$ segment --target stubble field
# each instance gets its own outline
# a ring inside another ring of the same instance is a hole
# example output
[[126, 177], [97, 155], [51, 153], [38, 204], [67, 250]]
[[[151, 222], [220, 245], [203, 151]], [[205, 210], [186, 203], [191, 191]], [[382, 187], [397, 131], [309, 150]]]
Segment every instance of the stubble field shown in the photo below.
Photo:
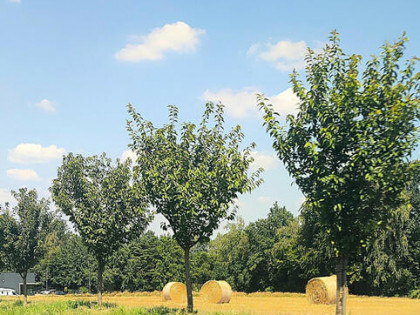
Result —
[[[213, 304], [201, 302], [199, 294], [195, 295], [194, 301], [195, 307], [199, 314], [206, 314], [215, 312], [227, 314], [335, 314], [335, 305], [315, 305], [308, 302], [304, 294], [290, 293], [255, 293], [251, 294], [237, 293], [233, 293], [230, 303], [226, 304]], [[348, 313], [353, 315], [386, 314], [411, 315], [420, 314], [420, 300], [394, 297], [392, 298], [356, 296], [350, 295], [348, 299], [348, 305], [347, 309]], [[133, 308], [140, 307], [149, 308], [159, 306], [163, 306], [171, 308], [185, 308], [185, 303], [176, 303], [169, 301], [163, 301], [160, 291], [151, 293], [113, 293], [104, 295], [104, 302], [113, 303], [128, 310]], [[59, 301], [82, 300], [95, 301], [97, 296], [81, 295], [69, 295], [65, 296], [37, 296], [29, 297], [30, 304], [48, 304]], [[7, 297], [4, 300], [12, 301], [20, 298]]]

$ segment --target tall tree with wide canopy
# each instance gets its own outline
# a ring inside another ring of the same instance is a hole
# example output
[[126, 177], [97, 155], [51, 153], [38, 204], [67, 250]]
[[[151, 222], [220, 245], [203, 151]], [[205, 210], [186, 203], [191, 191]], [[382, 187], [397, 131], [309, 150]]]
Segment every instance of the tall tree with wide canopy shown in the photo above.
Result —
[[381, 54], [367, 62], [363, 73], [359, 74], [360, 55], [345, 55], [340, 46], [337, 32], [332, 32], [329, 43], [320, 54], [309, 49], [306, 58], [306, 87], [295, 71], [291, 76], [294, 91], [300, 100], [298, 114], [286, 116], [287, 126], [282, 126], [267, 99], [262, 95], [258, 96], [259, 107], [264, 113], [264, 124], [274, 140], [273, 146], [302, 191], [310, 207], [319, 218], [321, 228], [327, 235], [335, 250], [337, 279], [337, 314], [345, 314], [346, 289], [346, 272], [348, 258], [359, 251], [374, 234], [375, 230], [387, 224], [391, 208], [397, 208], [404, 200], [402, 192], [413, 176], [413, 164], [407, 163], [417, 141], [415, 124], [420, 115], [419, 104], [420, 91], [419, 86], [420, 74], [415, 72], [415, 57], [400, 69], [406, 39], [405, 35], [394, 44], [383, 44]]
[[178, 109], [174, 106], [169, 106], [169, 123], [160, 128], [154, 127], [152, 123], [143, 119], [130, 104], [128, 110], [134, 122], [129, 121], [127, 127], [132, 140], [131, 148], [137, 155], [137, 162], [134, 167], [137, 178], [137, 185], [144, 187], [150, 201], [156, 208], [157, 213], [161, 213], [167, 220], [169, 224], [163, 224], [164, 231], [170, 228], [173, 232], [173, 237], [184, 250], [188, 308], [189, 312], [193, 310], [192, 286], [190, 276], [190, 249], [197, 243], [207, 241], [223, 219], [233, 219], [235, 214], [232, 204], [238, 195], [254, 189], [260, 182], [259, 175], [260, 169], [250, 175], [249, 168], [253, 160], [249, 151], [255, 147], [255, 143], [241, 151], [239, 147], [244, 137], [239, 125], [226, 134], [224, 130], [223, 105], [219, 104], [207, 103], [205, 112], [199, 126], [189, 122], [178, 125]]
[[149, 218], [143, 192], [136, 186], [132, 185], [132, 174], [131, 161], [122, 162], [118, 161], [114, 164], [106, 155], [87, 157], [70, 153], [63, 158], [62, 166], [58, 168], [57, 178], [53, 182], [51, 189], [53, 200], [62, 211], [67, 215], [86, 245], [97, 260], [98, 274], [98, 304], [102, 306], [102, 295], [103, 285], [102, 276], [108, 258], [117, 250], [131, 239], [138, 236], [145, 228], [149, 222]]
[[27, 304], [27, 272], [36, 265], [43, 256], [43, 238], [45, 237], [46, 221], [49, 202], [45, 199], [38, 200], [36, 189], [30, 190], [26, 188], [22, 188], [18, 191], [12, 191], [12, 194], [17, 201], [17, 205], [10, 211], [8, 203], [3, 207], [0, 206], [0, 233], [3, 238], [3, 243], [0, 249], [2, 253], [8, 269], [14, 270], [22, 276], [23, 280], [23, 287], [24, 303]]

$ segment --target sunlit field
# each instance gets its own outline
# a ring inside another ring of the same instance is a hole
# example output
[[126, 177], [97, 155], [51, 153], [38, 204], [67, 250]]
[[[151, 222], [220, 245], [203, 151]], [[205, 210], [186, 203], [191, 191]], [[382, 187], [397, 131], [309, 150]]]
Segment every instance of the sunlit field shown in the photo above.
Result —
[[[237, 293], [233, 293], [231, 302], [227, 304], [215, 304], [205, 303], [201, 301], [200, 296], [196, 294], [194, 300], [195, 308], [199, 314], [213, 313], [214, 312], [226, 314], [335, 314], [335, 305], [315, 305], [308, 302], [304, 294], [290, 293], [255, 293], [251, 294]], [[400, 315], [407, 314], [420, 314], [420, 300], [395, 297], [391, 298], [356, 296], [350, 295], [348, 299], [348, 306], [347, 310], [348, 314], [396, 314]], [[182, 309], [186, 304], [163, 301], [160, 291], [151, 293], [113, 293], [104, 295], [104, 302], [114, 304], [118, 307], [122, 307], [128, 311], [141, 307], [146, 308], [161, 306]], [[76, 301], [95, 301], [97, 296], [91, 295], [69, 295], [65, 296], [32, 296], [28, 298], [31, 305], [40, 304], [49, 304], [60, 301], [67, 301], [71, 300]], [[96, 310], [86, 311], [86, 314], [115, 313], [108, 310], [100, 311]], [[7, 297], [2, 300], [9, 301], [19, 300], [19, 297]], [[73, 312], [64, 314], [77, 314], [77, 310]], [[117, 314], [123, 314], [121, 311]]]

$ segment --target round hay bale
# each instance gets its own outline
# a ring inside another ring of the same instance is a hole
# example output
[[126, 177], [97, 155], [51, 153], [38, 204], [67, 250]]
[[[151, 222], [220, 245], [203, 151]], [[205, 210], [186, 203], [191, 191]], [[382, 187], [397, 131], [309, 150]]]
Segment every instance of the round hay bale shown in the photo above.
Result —
[[202, 287], [200, 291], [200, 295], [203, 300], [210, 303], [229, 303], [231, 298], [232, 290], [229, 284], [225, 281], [208, 280]]
[[186, 287], [183, 283], [177, 282], [168, 282], [163, 289], [163, 297], [165, 301], [170, 300], [177, 302], [185, 302], [186, 300]]
[[337, 279], [336, 275], [325, 277], [319, 277], [311, 279], [308, 283], [306, 287], [306, 294], [307, 298], [311, 303], [318, 304], [334, 304], [336, 301], [336, 297]]

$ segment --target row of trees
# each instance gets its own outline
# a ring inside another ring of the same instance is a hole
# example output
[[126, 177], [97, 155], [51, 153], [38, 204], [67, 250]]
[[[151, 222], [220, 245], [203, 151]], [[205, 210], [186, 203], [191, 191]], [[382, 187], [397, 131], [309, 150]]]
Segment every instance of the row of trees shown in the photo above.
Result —
[[[246, 225], [241, 218], [227, 225], [225, 233], [221, 233], [214, 239], [204, 244], [194, 246], [191, 251], [191, 280], [194, 289], [198, 290], [207, 279], [226, 279], [235, 290], [247, 292], [264, 291], [282, 291], [303, 292], [307, 281], [312, 277], [334, 273], [333, 250], [322, 245], [322, 234], [314, 223], [309, 211], [303, 208], [300, 217], [295, 217], [283, 207], [276, 203], [270, 208], [268, 217]], [[361, 254], [349, 262], [350, 293], [367, 295], [408, 295], [412, 291], [420, 287], [419, 249], [420, 235], [420, 203], [419, 181], [417, 181], [407, 193], [410, 197], [411, 207], [406, 206], [393, 211], [393, 219], [389, 229], [383, 231], [377, 235], [377, 242], [368, 245]], [[146, 291], [161, 290], [168, 281], [185, 281], [183, 249], [169, 236], [158, 236], [149, 231], [134, 239], [113, 254], [108, 260], [108, 266], [104, 273], [104, 290], [109, 291]], [[53, 215], [43, 244], [44, 256], [32, 269], [37, 275], [39, 281], [53, 288], [75, 290], [83, 289], [96, 291], [98, 281], [96, 259], [84, 244], [80, 236], [71, 232], [66, 228], [63, 220]]]
[[[357, 277], [357, 268], [383, 281], [384, 277], [379, 267], [384, 261], [396, 264], [399, 259], [389, 260], [389, 253], [404, 249], [404, 242], [397, 245], [392, 239], [404, 239], [392, 224], [411, 224], [406, 219], [410, 208], [407, 187], [419, 170], [419, 163], [408, 160], [418, 140], [415, 123], [420, 117], [420, 74], [415, 72], [415, 57], [400, 70], [400, 63], [406, 40], [404, 36], [394, 44], [385, 44], [380, 55], [367, 63], [364, 71], [359, 75], [360, 55], [347, 55], [340, 49], [338, 34], [333, 32], [329, 42], [320, 54], [309, 49], [307, 56], [306, 82], [301, 81], [295, 71], [291, 77], [294, 91], [300, 100], [298, 114], [286, 116], [287, 126], [282, 126], [276, 112], [263, 95], [258, 95], [258, 106], [263, 112], [264, 124], [273, 140], [274, 148], [306, 198], [302, 214], [304, 231], [314, 237], [307, 257], [334, 263], [337, 276], [337, 314], [345, 313], [348, 270]], [[132, 118], [127, 127], [132, 141], [130, 147], [136, 154], [136, 161], [114, 163], [104, 155], [91, 157], [70, 154], [65, 157], [51, 188], [52, 197], [59, 209], [69, 217], [84, 244], [96, 261], [99, 305], [101, 301], [103, 273], [111, 258], [125, 245], [138, 238], [152, 218], [147, 209], [151, 205], [168, 220], [161, 228], [172, 231], [172, 237], [183, 251], [188, 304], [188, 310], [193, 311], [192, 286], [190, 268], [191, 249], [207, 241], [223, 219], [232, 220], [236, 214], [232, 204], [239, 194], [251, 191], [261, 183], [259, 170], [251, 174], [248, 169], [253, 160], [249, 152], [255, 145], [239, 150], [244, 136], [238, 125], [229, 132], [224, 131], [223, 106], [209, 103], [198, 126], [192, 123], [178, 124], [178, 109], [174, 106], [169, 106], [169, 123], [158, 129], [129, 106], [128, 111]], [[268, 223], [257, 222], [246, 228], [246, 237], [260, 244], [254, 247], [252, 242], [237, 255], [246, 255], [235, 263], [253, 261], [236, 276], [234, 270], [224, 278], [234, 277], [233, 282], [238, 289], [280, 287], [281, 283], [299, 287], [299, 281], [290, 281], [303, 264], [291, 262], [295, 256], [301, 260], [299, 222], [286, 215]], [[2, 242], [4, 247], [13, 250], [12, 242], [26, 242], [27, 254], [36, 255], [37, 230], [42, 231], [39, 216], [28, 217], [18, 209], [32, 208], [44, 213], [45, 202], [26, 197], [26, 191], [21, 191], [16, 212], [24, 223], [16, 225], [6, 208], [2, 218]], [[281, 256], [295, 238], [297, 247], [282, 260], [268, 254], [274, 251]], [[258, 230], [263, 224], [276, 227], [263, 232]], [[9, 264], [14, 260], [12, 252], [5, 251]], [[20, 271], [24, 276], [29, 265], [25, 263]], [[238, 233], [238, 247], [242, 244], [242, 234]], [[236, 252], [233, 247], [225, 256]], [[278, 233], [284, 233], [279, 244]], [[280, 268], [277, 263], [284, 263], [286, 268]], [[254, 276], [254, 272], [269, 276]], [[362, 268], [367, 261], [370, 268]], [[262, 255], [259, 247], [267, 250]], [[224, 270], [232, 268], [229, 263]]]
[[[183, 250], [185, 267], [185, 279], [187, 290], [188, 310], [193, 311], [192, 283], [190, 276], [190, 251], [195, 245], [209, 241], [210, 237], [223, 219], [233, 219], [235, 212], [233, 204], [238, 195], [252, 190], [260, 184], [259, 174], [261, 169], [251, 174], [248, 170], [253, 160], [250, 151], [255, 145], [240, 149], [244, 136], [239, 125], [228, 132], [224, 132], [223, 105], [208, 103], [199, 127], [192, 123], [178, 124], [178, 109], [174, 106], [169, 107], [169, 123], [160, 128], [145, 120], [129, 105], [128, 110], [134, 121], [128, 123], [128, 130], [132, 139], [131, 149], [136, 152], [136, 160], [133, 166], [131, 160], [114, 162], [105, 155], [88, 157], [71, 153], [65, 156], [50, 189], [53, 199], [59, 210], [68, 217], [85, 247], [94, 258], [97, 275], [98, 304], [102, 305], [103, 277], [105, 267], [116, 252], [143, 233], [153, 216], [149, 210], [152, 205], [168, 222], [161, 228], [172, 231], [172, 237]], [[36, 191], [21, 189], [20, 194], [14, 193], [18, 203], [12, 212], [8, 206], [1, 212], [1, 243], [5, 250], [0, 253], [10, 267], [18, 271], [24, 279], [24, 295], [26, 304], [26, 274], [45, 253], [42, 242], [51, 247], [43, 261], [45, 265], [47, 278], [51, 277], [50, 256], [55, 254], [58, 235], [46, 234], [42, 222], [47, 213], [48, 203], [45, 199], [38, 201]]]

